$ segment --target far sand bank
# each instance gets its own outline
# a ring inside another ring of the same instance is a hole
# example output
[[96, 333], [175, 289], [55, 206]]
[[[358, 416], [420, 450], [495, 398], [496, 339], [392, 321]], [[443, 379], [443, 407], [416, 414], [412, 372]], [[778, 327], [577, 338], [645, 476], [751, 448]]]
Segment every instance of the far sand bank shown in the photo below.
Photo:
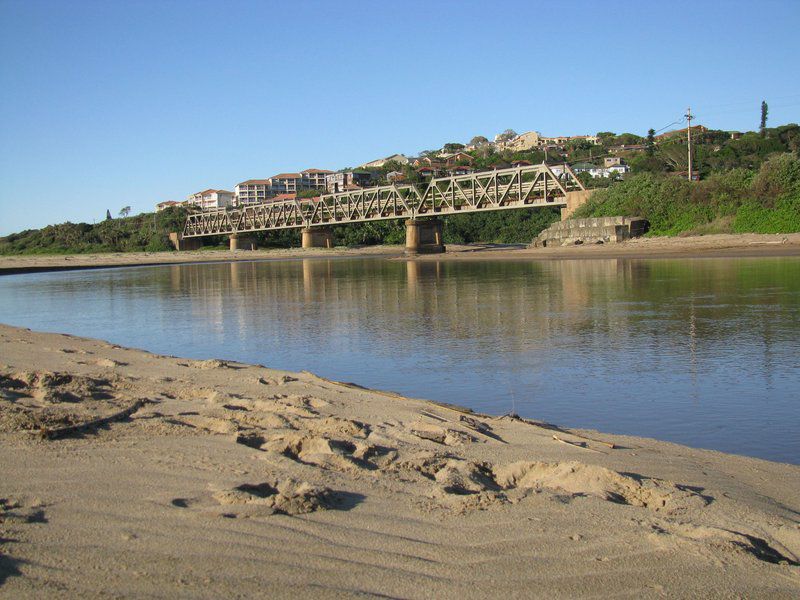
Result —
[[[736, 235], [721, 234], [703, 236], [638, 238], [618, 244], [544, 248], [528, 248], [522, 245], [481, 244], [461, 245], [449, 245], [445, 254], [419, 255], [413, 260], [546, 260], [612, 258], [677, 258], [724, 257], [800, 256], [800, 234], [740, 234]], [[205, 250], [199, 251], [149, 253], [145, 252], [65, 255], [0, 255], [0, 275], [22, 273], [117, 267], [283, 259], [376, 256], [380, 257], [410, 259], [404, 255], [402, 246], [368, 246], [357, 248], [309, 249], [263, 249], [252, 251]]]

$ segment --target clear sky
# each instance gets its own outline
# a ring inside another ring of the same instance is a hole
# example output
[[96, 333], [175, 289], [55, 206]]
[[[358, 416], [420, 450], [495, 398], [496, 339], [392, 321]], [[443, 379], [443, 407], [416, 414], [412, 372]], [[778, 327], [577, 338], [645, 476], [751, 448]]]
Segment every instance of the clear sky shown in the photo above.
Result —
[[444, 2], [223, 1], [141, 0], [0, 0], [0, 234], [67, 220], [91, 222], [130, 204], [133, 214], [154, 209], [154, 204], [208, 188], [232, 189], [239, 181], [312, 167], [339, 169], [398, 152], [409, 154], [480, 135], [491, 137], [507, 128], [553, 135], [576, 135], [606, 131], [642, 133], [679, 119], [690, 105], [700, 124], [720, 129], [756, 130], [761, 99], [769, 103], [769, 126], [800, 120], [800, 0], [657, 2]]

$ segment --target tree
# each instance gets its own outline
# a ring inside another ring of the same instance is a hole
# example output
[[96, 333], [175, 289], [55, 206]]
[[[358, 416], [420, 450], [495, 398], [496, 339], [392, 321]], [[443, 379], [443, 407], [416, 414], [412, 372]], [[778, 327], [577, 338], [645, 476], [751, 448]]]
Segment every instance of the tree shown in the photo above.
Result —
[[655, 130], [652, 128], [650, 128], [647, 133], [646, 150], [648, 156], [653, 156], [655, 152]]
[[481, 146], [485, 145], [489, 143], [489, 141], [486, 137], [482, 136], [474, 136], [470, 141], [470, 145], [475, 146]]
[[106, 220], [112, 220], [112, 216], [111, 215], [110, 210], [107, 209]]
[[124, 218], [128, 216], [131, 210], [131, 206], [125, 206], [120, 210], [119, 215], [120, 217]]
[[460, 143], [456, 143], [450, 142], [452, 143], [446, 143], [443, 147], [444, 152], [449, 153], [454, 153], [464, 149], [465, 145]]
[[507, 129], [496, 137], [496, 141], [505, 142], [517, 137], [519, 135], [512, 129]]
[[761, 106], [760, 132], [760, 133], [763, 138], [766, 134], [766, 126], [768, 115], [768, 105], [766, 101], [762, 101]]

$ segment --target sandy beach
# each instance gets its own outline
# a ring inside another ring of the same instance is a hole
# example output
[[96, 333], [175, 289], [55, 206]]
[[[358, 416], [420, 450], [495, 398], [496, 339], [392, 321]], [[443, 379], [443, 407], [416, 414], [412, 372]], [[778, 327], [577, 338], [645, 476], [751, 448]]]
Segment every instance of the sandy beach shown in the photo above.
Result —
[[[537, 260], [611, 258], [676, 258], [766, 256], [800, 256], [800, 234], [717, 234], [691, 237], [665, 237], [637, 238], [618, 244], [544, 248], [527, 248], [522, 245], [473, 244], [469, 245], [447, 245], [447, 253], [416, 256], [414, 260]], [[20, 273], [115, 267], [257, 260], [274, 260], [298, 258], [362, 257], [371, 256], [410, 259], [403, 255], [404, 248], [400, 246], [367, 246], [358, 248], [308, 249], [263, 249], [248, 251], [213, 250], [151, 253], [143, 252], [71, 255], [0, 255], [0, 275]]]
[[1, 325], [0, 342], [0, 597], [366, 597], [431, 598], [528, 597], [750, 597], [795, 598], [800, 594], [800, 467], [644, 439], [569, 429], [512, 416], [490, 416], [317, 377], [218, 360], [191, 361], [60, 334], [47, 334]]

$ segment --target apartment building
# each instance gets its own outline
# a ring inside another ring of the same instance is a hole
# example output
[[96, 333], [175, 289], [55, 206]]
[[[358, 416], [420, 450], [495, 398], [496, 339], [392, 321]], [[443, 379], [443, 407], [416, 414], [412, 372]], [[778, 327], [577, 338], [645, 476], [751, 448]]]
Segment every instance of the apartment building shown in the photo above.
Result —
[[325, 189], [330, 193], [334, 193], [346, 191], [358, 187], [364, 187], [370, 185], [373, 181], [373, 174], [367, 171], [347, 171], [343, 172], [326, 174], [325, 181]]
[[333, 174], [333, 171], [320, 169], [307, 169], [301, 172], [302, 177], [301, 186], [305, 189], [309, 189], [326, 190], [326, 177], [331, 174]]
[[294, 194], [303, 189], [303, 175], [300, 173], [283, 173], [272, 176], [269, 180], [271, 188], [271, 192], [273, 195], [282, 194]]
[[204, 210], [228, 207], [234, 205], [234, 192], [223, 190], [208, 189], [188, 196], [185, 204], [195, 206]]
[[252, 179], [240, 183], [235, 186], [235, 203], [238, 205], [245, 205], [265, 202], [269, 197], [273, 195], [271, 191], [271, 179]]
[[156, 204], [156, 212], [160, 212], [168, 208], [181, 206], [185, 203], [176, 201], [164, 201]]

